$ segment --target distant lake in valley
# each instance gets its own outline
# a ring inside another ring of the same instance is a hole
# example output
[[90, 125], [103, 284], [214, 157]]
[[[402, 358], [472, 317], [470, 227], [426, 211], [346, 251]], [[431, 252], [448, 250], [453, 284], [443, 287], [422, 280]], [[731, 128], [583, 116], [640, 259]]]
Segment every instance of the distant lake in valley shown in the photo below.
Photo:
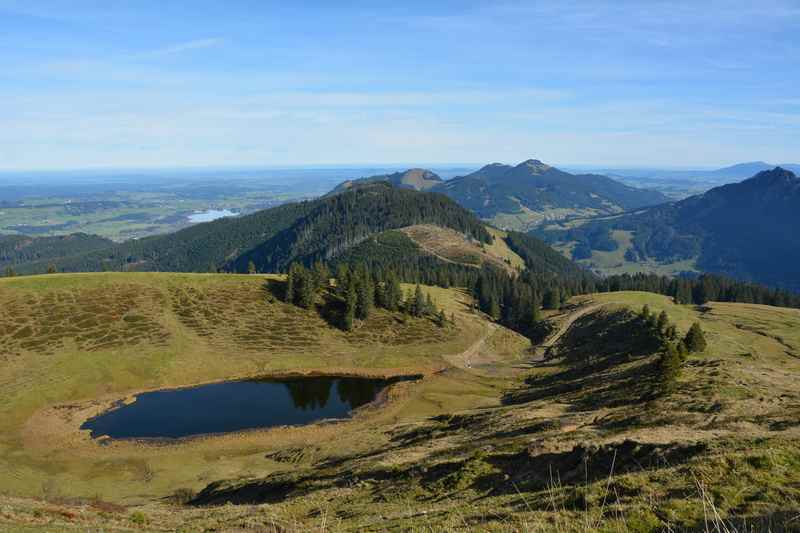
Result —
[[217, 210], [212, 209], [201, 212], [194, 213], [188, 216], [189, 222], [196, 223], [209, 222], [221, 218], [235, 216], [236, 213], [227, 209]]
[[223, 382], [188, 388], [154, 391], [137, 395], [133, 403], [119, 405], [85, 422], [80, 428], [91, 430], [92, 438], [106, 435], [112, 438], [177, 438], [195, 435], [232, 432], [260, 428], [306, 424], [321, 420], [348, 418], [353, 410], [373, 401], [381, 390], [389, 384], [390, 380], [328, 376], [324, 377], [303, 377], [288, 379], [266, 379]]

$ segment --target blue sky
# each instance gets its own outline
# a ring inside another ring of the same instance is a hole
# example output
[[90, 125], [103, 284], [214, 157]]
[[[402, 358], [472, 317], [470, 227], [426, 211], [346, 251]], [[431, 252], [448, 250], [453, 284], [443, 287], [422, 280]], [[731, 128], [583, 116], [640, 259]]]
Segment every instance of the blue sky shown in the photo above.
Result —
[[374, 2], [160, 1], [0, 0], [0, 169], [28, 169], [377, 163], [381, 164], [517, 162], [534, 156], [551, 163], [633, 166], [712, 166], [751, 160], [800, 162], [800, 1], [697, 2], [553, 1], [531, 2]]

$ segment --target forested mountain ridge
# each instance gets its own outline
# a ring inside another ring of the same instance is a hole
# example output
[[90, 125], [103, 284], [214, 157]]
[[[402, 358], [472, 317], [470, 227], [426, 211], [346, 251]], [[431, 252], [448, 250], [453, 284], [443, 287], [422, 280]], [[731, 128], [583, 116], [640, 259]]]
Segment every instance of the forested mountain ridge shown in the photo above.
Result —
[[[440, 225], [468, 235], [480, 242], [491, 242], [492, 238], [482, 223], [471, 213], [443, 195], [396, 188], [384, 183], [375, 183], [352, 191], [311, 201], [287, 204], [241, 217], [221, 219], [193, 226], [171, 234], [130, 241], [101, 249], [52, 260], [56, 270], [65, 272], [115, 270], [202, 272], [222, 270], [244, 272], [253, 264], [258, 271], [282, 271], [293, 261], [309, 263], [318, 260], [327, 261], [370, 236], [387, 230], [420, 224]], [[18, 265], [19, 273], [41, 273], [46, 271], [50, 262], [35, 261]]]
[[639, 189], [625, 185], [605, 176], [593, 174], [574, 175], [545, 164], [532, 158], [515, 166], [496, 164], [488, 165], [469, 175], [452, 179], [437, 189], [474, 211], [482, 218], [490, 219], [501, 213], [512, 213], [528, 210], [542, 213], [555, 209], [593, 210], [600, 214], [608, 214], [661, 203], [668, 200], [661, 193]]
[[107, 248], [113, 245], [113, 241], [99, 236], [82, 233], [76, 233], [71, 235], [50, 237], [32, 237], [17, 235], [0, 235], [0, 267], [14, 269], [16, 265], [33, 262], [44, 262], [101, 249]]
[[467, 235], [481, 242], [491, 242], [492, 238], [484, 226], [474, 215], [443, 195], [396, 188], [381, 181], [372, 185], [318, 200], [312, 210], [290, 227], [237, 258], [229, 263], [232, 271], [243, 271], [251, 261], [259, 270], [268, 271], [285, 270], [293, 260], [308, 264], [317, 261], [330, 261], [338, 255], [375, 234], [388, 230], [427, 223], [446, 227]]
[[442, 178], [430, 170], [416, 168], [404, 171], [400, 171], [390, 174], [378, 175], [352, 180], [348, 180], [338, 185], [330, 194], [336, 194], [356, 188], [367, 186], [379, 182], [386, 182], [396, 187], [411, 189], [419, 191], [427, 191], [443, 183]]
[[739, 183], [724, 185], [674, 203], [649, 208], [609, 219], [588, 221], [578, 228], [539, 232], [550, 242], [579, 242], [582, 251], [614, 249], [617, 244], [609, 236], [613, 230], [628, 232], [632, 235], [630, 247], [624, 251], [626, 260], [632, 263], [647, 261], [666, 263], [693, 260], [700, 271], [724, 274], [733, 277], [796, 290], [800, 290], [800, 221], [800, 178], [788, 170], [777, 167], [757, 174]]

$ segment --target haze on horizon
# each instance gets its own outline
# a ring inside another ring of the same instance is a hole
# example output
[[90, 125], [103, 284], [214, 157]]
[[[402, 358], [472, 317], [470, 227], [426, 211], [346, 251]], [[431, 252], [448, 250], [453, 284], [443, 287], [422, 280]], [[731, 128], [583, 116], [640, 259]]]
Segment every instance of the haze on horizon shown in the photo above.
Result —
[[795, 162], [800, 155], [800, 2], [785, 0], [754, 2], [556, 2], [414, 2], [378, 7], [371, 3], [285, 5], [277, 2], [85, 2], [0, 0], [0, 100], [0, 170], [91, 168], [356, 164], [518, 162], [533, 156], [554, 163], [630, 166], [722, 166], [743, 161]]

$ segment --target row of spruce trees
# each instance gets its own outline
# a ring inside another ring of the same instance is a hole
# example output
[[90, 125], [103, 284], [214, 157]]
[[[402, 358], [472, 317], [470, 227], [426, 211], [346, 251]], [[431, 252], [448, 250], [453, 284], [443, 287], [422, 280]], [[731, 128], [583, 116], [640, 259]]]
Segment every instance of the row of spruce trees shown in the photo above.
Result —
[[472, 289], [481, 310], [508, 327], [535, 339], [542, 332], [538, 325], [540, 309], [557, 309], [573, 296], [583, 294], [626, 291], [643, 291], [671, 296], [676, 303], [702, 305], [710, 301], [752, 303], [786, 307], [800, 307], [800, 297], [788, 292], [714, 275], [706, 274], [694, 279], [674, 278], [644, 274], [612, 276], [604, 279], [592, 279], [585, 276], [563, 276], [531, 273], [525, 270], [514, 278], [498, 270], [483, 269], [475, 280]]
[[[346, 324], [351, 324], [353, 318], [368, 317], [370, 300], [374, 306], [417, 314], [425, 305], [414, 303], [414, 295], [403, 295], [399, 287], [401, 282], [447, 287], [456, 286], [469, 288], [479, 308], [498, 322], [537, 341], [548, 332], [540, 314], [543, 309], [558, 309], [572, 296], [597, 292], [644, 291], [671, 296], [676, 303], [702, 305], [709, 301], [723, 301], [793, 307], [800, 307], [800, 297], [791, 293], [729, 278], [708, 274], [695, 278], [673, 278], [648, 274], [620, 275], [599, 279], [584, 271], [553, 273], [524, 270], [514, 275], [493, 267], [476, 268], [433, 260], [422, 264], [400, 263], [393, 269], [385, 264], [365, 261], [354, 267], [347, 263], [335, 264], [335, 276], [324, 263], [317, 262], [310, 269], [302, 268], [316, 279], [316, 291], [320, 290], [332, 276], [336, 278], [336, 293], [348, 302]], [[291, 300], [301, 305], [309, 305], [311, 290], [301, 281], [293, 282]], [[291, 278], [303, 279], [299, 265], [294, 265], [288, 270]]]
[[344, 304], [341, 322], [343, 329], [352, 330], [357, 320], [368, 320], [375, 307], [393, 311], [400, 311], [414, 317], [430, 317], [443, 327], [448, 323], [443, 309], [438, 309], [430, 294], [424, 294], [418, 283], [413, 292], [403, 293], [400, 278], [391, 271], [373, 272], [363, 264], [351, 269], [347, 264], [339, 264], [334, 276], [327, 265], [317, 261], [310, 269], [296, 262], [290, 266], [284, 292], [284, 301], [306, 308], [313, 307], [322, 291], [328, 290]]

